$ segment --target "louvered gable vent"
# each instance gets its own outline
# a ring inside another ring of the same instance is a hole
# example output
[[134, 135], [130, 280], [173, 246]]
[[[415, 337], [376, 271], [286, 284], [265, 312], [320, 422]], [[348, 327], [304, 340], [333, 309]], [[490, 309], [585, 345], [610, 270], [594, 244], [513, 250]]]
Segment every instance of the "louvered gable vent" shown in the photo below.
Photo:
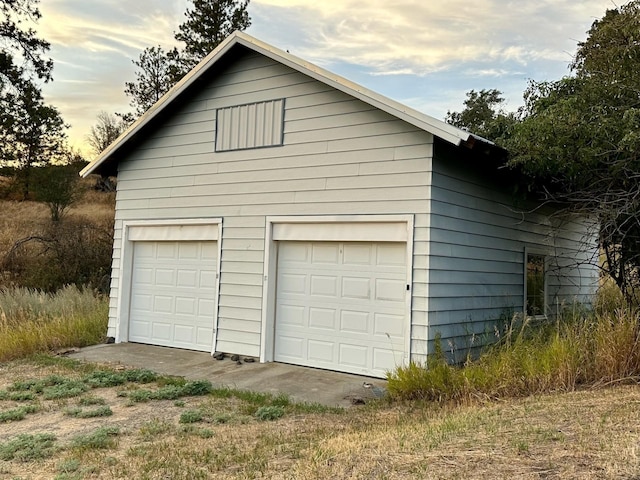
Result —
[[226, 151], [278, 146], [283, 145], [284, 99], [273, 100], [217, 109], [216, 115], [216, 152]]

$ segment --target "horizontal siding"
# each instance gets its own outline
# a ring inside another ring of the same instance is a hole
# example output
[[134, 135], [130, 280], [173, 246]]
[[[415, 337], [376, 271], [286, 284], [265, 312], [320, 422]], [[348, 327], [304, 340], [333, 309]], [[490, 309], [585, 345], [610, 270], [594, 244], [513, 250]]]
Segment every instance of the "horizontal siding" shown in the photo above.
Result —
[[[120, 229], [123, 221], [145, 219], [222, 217], [223, 221], [217, 341], [217, 350], [255, 356], [260, 352], [261, 313], [263, 284], [266, 215], [415, 214], [417, 229], [415, 244], [413, 320], [426, 329], [427, 296], [426, 273], [428, 197], [433, 136], [284, 66], [258, 55], [245, 55], [235, 60], [178, 109], [176, 113], [143, 141], [130, 157], [120, 163], [116, 204], [116, 218]], [[279, 147], [222, 152], [214, 152], [215, 109], [271, 100], [285, 98], [283, 146]], [[117, 278], [112, 290], [112, 298], [118, 297]], [[114, 264], [119, 263], [119, 250], [114, 249]]]
[[524, 247], [538, 249], [557, 256], [550, 264], [548, 279], [549, 304], [554, 305], [572, 298], [586, 299], [593, 291], [595, 272], [593, 267], [575, 269], [575, 258], [582, 259], [594, 250], [577, 251], [578, 241], [584, 239], [585, 229], [572, 219], [556, 226], [545, 212], [516, 204], [514, 199], [492, 174], [469, 163], [469, 159], [461, 158], [457, 161], [452, 157], [451, 149], [436, 144], [436, 159], [433, 166], [433, 183], [431, 191], [431, 223], [429, 247], [429, 302], [428, 306], [429, 340], [433, 341], [436, 334], [441, 336], [444, 350], [458, 361], [468, 353], [468, 346], [461, 346], [469, 341], [467, 332], [474, 335], [473, 349], [495, 338], [493, 331], [517, 312], [522, 312], [524, 292]]

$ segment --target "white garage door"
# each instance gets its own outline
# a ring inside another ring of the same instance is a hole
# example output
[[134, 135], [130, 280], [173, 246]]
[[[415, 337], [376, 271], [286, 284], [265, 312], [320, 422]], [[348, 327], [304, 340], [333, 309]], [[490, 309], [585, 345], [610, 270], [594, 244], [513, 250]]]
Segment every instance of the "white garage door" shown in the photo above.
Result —
[[275, 344], [275, 360], [283, 362], [360, 374], [383, 377], [387, 371], [402, 363], [406, 347], [405, 337], [409, 330], [409, 321], [406, 317], [406, 243], [306, 242], [279, 242], [278, 262]]
[[136, 241], [134, 246], [129, 328], [129, 341], [204, 351], [212, 351], [216, 297], [217, 243], [213, 241]]

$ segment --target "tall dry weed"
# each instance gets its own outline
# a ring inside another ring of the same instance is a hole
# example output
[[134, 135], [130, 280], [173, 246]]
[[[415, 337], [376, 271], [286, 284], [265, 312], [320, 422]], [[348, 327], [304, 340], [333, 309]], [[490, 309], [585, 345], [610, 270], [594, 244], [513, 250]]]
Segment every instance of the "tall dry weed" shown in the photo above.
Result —
[[6, 361], [36, 353], [67, 347], [79, 347], [99, 343], [103, 340], [106, 333], [108, 313], [108, 299], [90, 290], [69, 286], [54, 294], [50, 294], [23, 288], [0, 289], [0, 361]]
[[426, 365], [412, 364], [400, 367], [388, 374], [388, 389], [392, 397], [400, 399], [416, 399], [442, 401], [472, 401], [478, 398], [502, 398], [560, 391], [572, 391], [578, 388], [606, 385], [617, 382], [637, 382], [640, 378], [640, 309], [615, 300], [610, 291], [605, 293], [608, 297], [599, 299], [593, 311], [582, 308], [569, 309], [553, 323], [532, 326], [515, 318], [512, 324], [519, 328], [508, 327], [500, 343], [490, 347], [476, 360], [461, 366], [448, 364], [442, 356], [431, 356]]

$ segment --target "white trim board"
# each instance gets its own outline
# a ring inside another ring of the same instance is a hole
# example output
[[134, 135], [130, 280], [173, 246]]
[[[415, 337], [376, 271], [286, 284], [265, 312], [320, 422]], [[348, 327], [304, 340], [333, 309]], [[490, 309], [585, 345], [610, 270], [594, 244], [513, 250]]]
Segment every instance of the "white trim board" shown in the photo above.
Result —
[[[271, 362], [274, 358], [275, 312], [277, 256], [277, 240], [336, 241], [406, 242], [406, 281], [408, 293], [405, 306], [406, 322], [405, 350], [403, 360], [408, 365], [411, 355], [411, 310], [413, 290], [412, 284], [413, 270], [413, 245], [414, 215], [348, 215], [344, 216], [266, 216], [262, 314], [260, 362]], [[372, 238], [362, 237], [369, 232]], [[296, 238], [296, 233], [304, 238]], [[374, 231], [378, 226], [378, 232]], [[337, 235], [342, 233], [343, 237]]]
[[115, 343], [128, 342], [128, 329], [130, 313], [131, 291], [131, 286], [133, 270], [133, 243], [137, 241], [217, 241], [216, 292], [213, 323], [214, 331], [211, 353], [213, 354], [217, 343], [221, 256], [222, 218], [214, 218], [153, 220], [145, 220], [123, 221], [122, 236], [120, 243], [121, 252], [119, 265], [120, 269], [120, 274], [118, 278], [118, 300], [116, 310]]

